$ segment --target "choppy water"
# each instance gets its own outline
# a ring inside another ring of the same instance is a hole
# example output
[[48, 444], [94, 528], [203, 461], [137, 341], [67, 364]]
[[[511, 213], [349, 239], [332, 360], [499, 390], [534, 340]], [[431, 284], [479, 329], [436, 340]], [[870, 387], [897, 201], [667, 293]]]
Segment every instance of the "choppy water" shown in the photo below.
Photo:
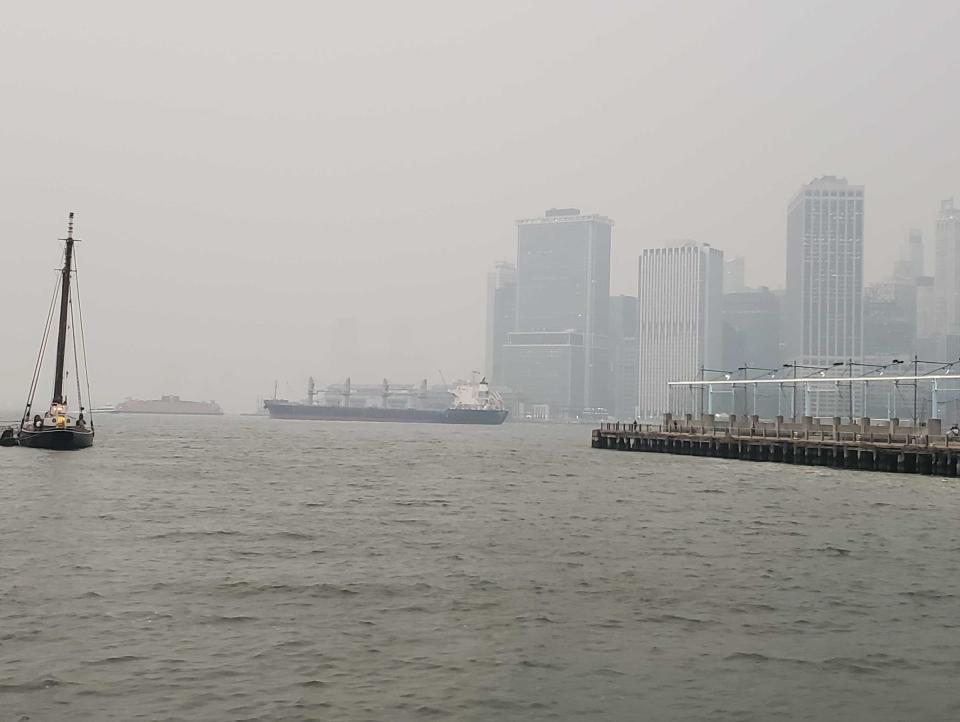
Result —
[[770, 720], [954, 720], [960, 718], [960, 531], [960, 486], [954, 480], [590, 450], [588, 428], [508, 425], [498, 428], [285, 422], [255, 418], [195, 419], [102, 417], [95, 449], [69, 453], [0, 448], [0, 720]]

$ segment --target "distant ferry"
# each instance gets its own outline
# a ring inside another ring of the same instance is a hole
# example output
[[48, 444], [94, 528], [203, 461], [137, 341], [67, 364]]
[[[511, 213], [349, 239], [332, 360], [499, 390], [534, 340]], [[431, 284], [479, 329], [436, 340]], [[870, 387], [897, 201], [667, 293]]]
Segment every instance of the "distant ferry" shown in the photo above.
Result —
[[416, 397], [407, 399], [407, 403], [419, 403], [420, 408], [405, 405], [401, 407], [392, 406], [387, 402], [392, 393], [388, 382], [384, 379], [381, 404], [377, 406], [365, 405], [350, 405], [352, 391], [349, 378], [342, 391], [343, 403], [339, 405], [322, 405], [314, 403], [316, 392], [311, 378], [306, 403], [291, 402], [283, 399], [267, 399], [263, 403], [271, 418], [314, 420], [465, 424], [498, 425], [505, 421], [508, 414], [498, 393], [490, 390], [485, 378], [478, 384], [461, 384], [451, 391], [446, 392], [453, 403], [447, 403], [445, 408], [424, 408], [427, 394], [425, 381]]
[[215, 401], [191, 401], [183, 400], [177, 395], [164, 395], [158, 400], [150, 400], [128, 399], [116, 405], [113, 413], [168, 414], [197, 415], [224, 415], [221, 408]]

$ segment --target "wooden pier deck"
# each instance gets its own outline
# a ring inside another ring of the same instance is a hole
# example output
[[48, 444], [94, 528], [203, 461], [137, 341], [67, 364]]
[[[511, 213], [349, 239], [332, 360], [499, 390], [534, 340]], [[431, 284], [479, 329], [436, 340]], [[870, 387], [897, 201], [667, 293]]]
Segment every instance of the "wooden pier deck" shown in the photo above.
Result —
[[798, 422], [786, 422], [781, 418], [771, 422], [761, 422], [755, 416], [738, 422], [735, 416], [728, 422], [719, 422], [706, 417], [694, 423], [690, 418], [675, 422], [668, 414], [663, 424], [604, 423], [592, 432], [592, 447], [600, 449], [674, 454], [876, 471], [927, 474], [956, 478], [960, 459], [960, 437], [941, 433], [939, 420], [933, 419], [920, 427], [900, 427], [896, 419], [875, 424], [864, 418], [859, 424], [843, 425], [836, 418], [832, 424], [819, 424], [808, 417]]

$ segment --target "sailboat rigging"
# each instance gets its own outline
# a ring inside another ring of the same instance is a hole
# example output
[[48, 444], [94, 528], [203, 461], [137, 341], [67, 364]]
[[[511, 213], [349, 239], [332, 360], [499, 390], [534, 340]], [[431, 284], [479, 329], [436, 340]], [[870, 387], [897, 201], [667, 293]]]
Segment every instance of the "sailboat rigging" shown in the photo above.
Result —
[[[65, 242], [63, 263], [51, 302], [26, 405], [17, 430], [4, 431], [0, 441], [10, 445], [62, 450], [85, 448], [92, 445], [95, 432], [92, 414], [87, 418], [82, 394], [80, 356], [84, 358], [83, 371], [86, 377], [86, 359], [82, 317], [78, 288], [75, 279], [75, 255], [74, 244], [80, 240], [73, 237], [74, 213], [70, 212], [67, 237], [61, 240]], [[36, 413], [31, 417], [42, 365], [50, 334], [58, 290], [60, 303], [59, 307], [53, 395], [49, 409], [42, 414]], [[70, 409], [64, 386], [69, 374], [65, 367], [69, 330], [73, 349], [75, 378], [77, 382], [76, 415]], [[77, 319], [80, 327], [80, 345], [77, 344]], [[89, 379], [87, 378], [87, 395], [89, 403]], [[74, 303], [78, 311], [74, 315]]]

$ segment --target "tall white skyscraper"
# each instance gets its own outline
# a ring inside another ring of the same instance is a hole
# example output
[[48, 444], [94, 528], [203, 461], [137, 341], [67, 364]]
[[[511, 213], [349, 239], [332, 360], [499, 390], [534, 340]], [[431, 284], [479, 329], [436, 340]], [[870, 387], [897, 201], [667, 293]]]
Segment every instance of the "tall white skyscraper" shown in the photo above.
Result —
[[936, 226], [935, 249], [935, 292], [937, 311], [936, 330], [941, 334], [960, 334], [960, 208], [955, 207], [954, 198], [941, 201], [941, 207]]
[[802, 187], [789, 205], [788, 220], [786, 290], [787, 310], [793, 323], [794, 335], [789, 354], [814, 365], [828, 365], [836, 361], [857, 360], [862, 356], [862, 332], [864, 187], [849, 184], [843, 177], [823, 176]]
[[[837, 362], [861, 361], [863, 344], [863, 254], [864, 232], [864, 187], [850, 184], [843, 178], [824, 176], [804, 185], [789, 204], [788, 219], [786, 281], [786, 316], [791, 333], [786, 335], [788, 358], [807, 365], [828, 367]], [[834, 415], [842, 409], [834, 389], [819, 389], [809, 395], [810, 412], [816, 415]]]
[[665, 412], [695, 412], [696, 402], [691, 398], [671, 398], [667, 381], [696, 379], [702, 367], [717, 368], [722, 358], [722, 318], [724, 265], [722, 251], [703, 244], [685, 241], [682, 245], [644, 250], [639, 259], [639, 386], [638, 415], [645, 420], [659, 420]]

